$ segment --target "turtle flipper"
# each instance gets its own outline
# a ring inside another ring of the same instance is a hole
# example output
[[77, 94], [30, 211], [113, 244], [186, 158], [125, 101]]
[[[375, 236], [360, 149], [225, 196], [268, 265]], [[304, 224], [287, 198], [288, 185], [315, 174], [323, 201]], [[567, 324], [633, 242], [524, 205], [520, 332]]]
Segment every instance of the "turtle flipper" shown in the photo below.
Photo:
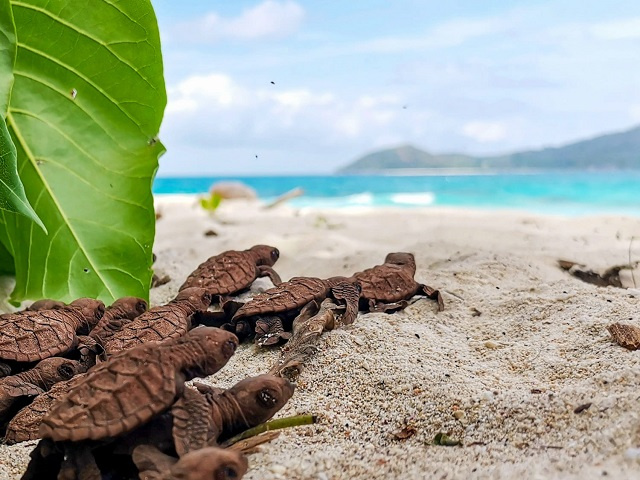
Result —
[[60, 467], [60, 471], [57, 478], [59, 480], [102, 480], [102, 475], [99, 469], [89, 446], [80, 444], [67, 444], [65, 447], [65, 455]]
[[85, 371], [95, 365], [98, 361], [103, 362], [107, 360], [107, 356], [104, 348], [101, 342], [90, 336], [78, 336], [78, 350], [80, 354], [80, 361]]
[[410, 304], [406, 299], [401, 301], [388, 303], [371, 301], [369, 303], [369, 312], [375, 312], [392, 313], [406, 308]]
[[285, 331], [282, 319], [278, 316], [262, 316], [256, 322], [255, 330], [256, 336], [256, 343], [260, 346], [269, 346], [278, 344], [282, 340], [287, 340], [291, 337], [291, 333]]
[[12, 371], [11, 367], [7, 364], [3, 362], [0, 362], [0, 377], [3, 377], [11, 375]]
[[276, 286], [282, 283], [281, 277], [279, 275], [271, 266], [264, 265], [260, 265], [258, 268], [258, 277], [265, 277], [265, 276], [269, 277], [274, 286]]
[[357, 283], [345, 282], [341, 282], [331, 288], [331, 293], [333, 297], [338, 303], [343, 304], [345, 309], [340, 318], [340, 325], [349, 325], [353, 323], [357, 317], [359, 306], [359, 301], [361, 293], [361, 286]]
[[211, 432], [210, 413], [210, 409], [203, 395], [199, 391], [189, 387], [186, 387], [181, 397], [174, 404], [171, 409], [173, 420], [173, 426], [172, 433], [177, 454], [181, 457], [190, 451], [196, 450], [207, 446]]
[[444, 311], [444, 301], [442, 295], [439, 290], [434, 289], [429, 286], [421, 284], [418, 290], [417, 294], [422, 294], [433, 300], [437, 300], [438, 306], [438, 311]]

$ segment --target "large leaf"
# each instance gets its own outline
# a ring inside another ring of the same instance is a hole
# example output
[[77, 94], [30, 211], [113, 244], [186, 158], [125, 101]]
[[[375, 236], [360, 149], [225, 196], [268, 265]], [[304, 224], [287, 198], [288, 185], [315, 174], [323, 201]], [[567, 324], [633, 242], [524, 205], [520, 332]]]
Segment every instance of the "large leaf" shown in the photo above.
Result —
[[12, 72], [16, 53], [16, 48], [15, 29], [12, 12], [9, 0], [0, 0], [0, 117], [5, 118], [9, 101], [13, 76]]
[[[7, 274], [14, 274], [15, 270], [14, 269], [13, 258], [12, 256], [0, 241], [0, 275]], [[0, 301], [3, 301], [3, 296], [0, 292]]]
[[12, 142], [6, 127], [5, 118], [10, 96], [13, 79], [12, 73], [16, 51], [15, 30], [9, 0], [0, 0], [0, 209], [22, 214], [37, 222], [41, 228], [45, 228], [27, 201], [24, 189], [17, 172], [16, 149]]
[[3, 215], [16, 268], [16, 287], [12, 295], [12, 301], [45, 297], [68, 300], [83, 296], [97, 297], [107, 302], [124, 295], [148, 296], [151, 274], [152, 247], [155, 229], [151, 184], [163, 146], [155, 140], [166, 103], [158, 29], [153, 10], [148, 0], [25, 0], [11, 2], [17, 31], [17, 55], [7, 123], [18, 152], [18, 170], [29, 200], [49, 231], [48, 236], [26, 218], [13, 214]]

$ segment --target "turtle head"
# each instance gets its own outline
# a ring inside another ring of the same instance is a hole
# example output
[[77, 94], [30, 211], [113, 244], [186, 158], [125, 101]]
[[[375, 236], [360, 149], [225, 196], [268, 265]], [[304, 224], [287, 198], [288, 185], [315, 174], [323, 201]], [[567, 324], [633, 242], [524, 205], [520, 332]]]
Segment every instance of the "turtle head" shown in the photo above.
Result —
[[253, 253], [256, 259], [256, 265], [266, 265], [270, 266], [274, 265], [279, 258], [280, 253], [278, 249], [274, 247], [266, 245], [255, 245], [248, 250]]
[[198, 352], [196, 357], [190, 364], [186, 370], [187, 375], [190, 379], [196, 377], [203, 377], [211, 375], [215, 373], [223, 367], [235, 352], [238, 345], [238, 338], [232, 333], [220, 328], [210, 327], [199, 327], [192, 330], [179, 340], [183, 343], [189, 343], [194, 346], [193, 351]]
[[205, 311], [211, 304], [212, 300], [212, 296], [207, 289], [199, 287], [189, 287], [181, 290], [175, 298], [174, 301], [189, 303], [196, 311]]
[[247, 460], [240, 452], [229, 449], [224, 449], [216, 447], [206, 447], [198, 450], [192, 451], [181, 457], [175, 465], [171, 468], [172, 478], [182, 478], [196, 480], [237, 480], [243, 477], [248, 468], [248, 464]]
[[[263, 374], [258, 376], [245, 378], [224, 393], [233, 397], [243, 415], [238, 418], [243, 418], [246, 423], [242, 428], [251, 428], [268, 420], [284, 406], [294, 393], [294, 385], [284, 378], [268, 374]], [[224, 432], [230, 435], [238, 432]]]
[[146, 311], [148, 307], [147, 303], [144, 299], [136, 297], [122, 297], [113, 302], [111, 306], [107, 309], [118, 309], [124, 314], [127, 319], [132, 320]]
[[103, 316], [105, 311], [105, 306], [103, 302], [99, 300], [90, 298], [80, 298], [70, 303], [69, 305], [79, 310], [88, 329], [89, 330], [94, 327]]
[[38, 375], [45, 388], [48, 389], [56, 383], [68, 380], [82, 371], [82, 366], [79, 361], [68, 359], [61, 357], [51, 357], [42, 360], [38, 364], [32, 371], [33, 374], [37, 370]]
[[412, 253], [402, 252], [396, 252], [394, 253], [389, 253], [385, 258], [385, 263], [398, 265], [403, 266], [410, 266], [415, 270], [416, 263], [415, 262], [415, 258]]

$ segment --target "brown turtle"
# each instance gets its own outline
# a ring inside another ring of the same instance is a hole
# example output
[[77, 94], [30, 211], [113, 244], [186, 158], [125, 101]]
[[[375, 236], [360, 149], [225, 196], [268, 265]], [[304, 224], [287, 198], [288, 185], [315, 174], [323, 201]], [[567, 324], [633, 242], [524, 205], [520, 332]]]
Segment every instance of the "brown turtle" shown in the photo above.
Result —
[[51, 299], [42, 299], [37, 301], [36, 301], [26, 308], [30, 311], [49, 310], [61, 308], [67, 305], [63, 302]]
[[0, 368], [4, 372], [24, 369], [25, 365], [34, 362], [50, 357], [64, 354], [84, 343], [92, 347], [96, 342], [85, 337], [88, 332], [102, 317], [104, 313], [104, 305], [101, 301], [87, 298], [81, 298], [61, 308], [33, 311], [23, 311], [12, 314], [6, 314], [0, 317], [0, 360], [5, 364], [5, 368]]
[[242, 478], [248, 469], [248, 463], [246, 459], [240, 452], [214, 447], [208, 447], [191, 452], [178, 459], [163, 453], [151, 445], [139, 445], [133, 452], [133, 459], [142, 480], [238, 480]]
[[192, 287], [183, 290], [171, 301], [165, 305], [154, 307], [124, 325], [104, 341], [103, 345], [107, 354], [112, 354], [143, 343], [154, 342], [160, 342], [167, 339], [182, 336], [192, 327], [191, 316], [197, 311], [206, 310], [211, 301], [211, 296], [205, 288]]
[[238, 341], [234, 335], [223, 330], [209, 327], [202, 327], [193, 330], [186, 335], [157, 344], [142, 344], [114, 355], [105, 362], [95, 367], [69, 390], [68, 394], [54, 404], [42, 421], [40, 432], [44, 438], [50, 438], [55, 441], [77, 441], [91, 439], [95, 440], [124, 434], [147, 422], [154, 416], [171, 406], [184, 393], [184, 382], [198, 376], [202, 377], [210, 375], [222, 368], [235, 351]]
[[443, 299], [439, 291], [425, 285], [417, 283], [414, 278], [416, 271], [415, 257], [411, 253], [399, 252], [397, 253], [390, 253], [386, 256], [384, 264], [375, 266], [353, 275], [361, 286], [360, 306], [362, 310], [390, 312], [400, 310], [406, 307], [409, 299], [416, 295], [424, 295], [431, 299], [437, 300], [439, 312], [444, 309]]
[[[346, 301], [355, 298], [355, 304], [350, 306], [347, 310], [351, 318], [344, 319], [346, 323], [352, 323], [357, 313], [357, 304], [358, 292], [354, 281], [343, 277], [333, 277], [326, 279], [311, 277], [293, 277], [292, 279], [257, 295], [251, 300], [239, 308], [233, 317], [231, 323], [224, 326], [224, 328], [234, 330], [240, 339], [248, 338], [255, 333], [258, 345], [272, 345], [277, 343], [282, 339], [287, 340], [292, 335], [286, 330], [290, 330], [291, 322], [307, 304], [314, 301], [319, 303], [334, 292], [338, 292], [339, 300]], [[344, 294], [349, 288], [353, 290], [353, 294]]]
[[209, 258], [194, 270], [180, 288], [182, 290], [191, 287], [204, 287], [213, 296], [220, 296], [223, 301], [225, 296], [235, 294], [249, 287], [256, 278], [268, 276], [275, 285], [281, 282], [279, 275], [271, 268], [279, 258], [279, 249], [266, 245], [256, 245], [244, 251], [230, 250]]
[[33, 397], [47, 391], [59, 382], [71, 379], [75, 375], [83, 371], [84, 367], [80, 362], [60, 357], [51, 357], [41, 361], [33, 368], [15, 375], [5, 377], [0, 380], [0, 425], [4, 425], [9, 419]]
[[[185, 395], [177, 401], [172, 410], [173, 423], [172, 432], [176, 450], [179, 456], [206, 445], [214, 445], [248, 429], [263, 423], [273, 417], [286, 403], [294, 393], [294, 386], [286, 379], [268, 374], [263, 374], [258, 376], [245, 378], [227, 390], [222, 390], [202, 384], [196, 384], [197, 391], [192, 391], [191, 396]], [[206, 426], [202, 420], [207, 419]]]
[[32, 461], [24, 478], [40, 478], [44, 468], [55, 473], [59, 470], [73, 479], [79, 470], [97, 472], [96, 478], [129, 478], [130, 463], [127, 459], [139, 446], [151, 444], [160, 451], [183, 458], [194, 452], [262, 423], [272, 417], [289, 400], [295, 388], [287, 380], [269, 375], [262, 375], [242, 380], [227, 391], [201, 384], [197, 388], [185, 387], [183, 393], [168, 411], [161, 413], [145, 424], [124, 436], [113, 439], [111, 435], [98, 442], [53, 442], [45, 438], [32, 453]]
[[317, 302], [312, 302], [307, 305], [293, 322], [291, 339], [282, 348], [280, 357], [270, 370], [269, 373], [287, 378], [293, 381], [299, 376], [305, 363], [317, 350], [316, 343], [323, 332], [331, 330], [341, 325], [336, 321], [339, 314], [340, 308], [333, 299], [327, 298], [318, 306]]
[[14, 415], [7, 425], [4, 439], [4, 443], [9, 445], [30, 440], [35, 440], [41, 438], [39, 432], [41, 421], [55, 402], [67, 394], [73, 385], [81, 379], [85, 374], [78, 374], [69, 380], [61, 381], [52, 386], [50, 389], [41, 393], [29, 404], [25, 406]]
[[123, 297], [113, 302], [106, 310], [102, 318], [89, 334], [93, 338], [103, 344], [116, 332], [121, 329], [124, 324], [132, 320], [146, 312], [148, 305], [144, 299], [136, 297]]

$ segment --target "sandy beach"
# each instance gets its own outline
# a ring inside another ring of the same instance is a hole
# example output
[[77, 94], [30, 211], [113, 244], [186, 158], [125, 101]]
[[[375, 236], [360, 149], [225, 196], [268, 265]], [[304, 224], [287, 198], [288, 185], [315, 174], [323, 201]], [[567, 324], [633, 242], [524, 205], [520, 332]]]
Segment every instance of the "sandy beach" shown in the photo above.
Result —
[[[323, 334], [319, 351], [300, 376], [294, 396], [278, 416], [307, 413], [319, 415], [318, 425], [285, 430], [280, 437], [249, 457], [248, 480], [305, 479], [323, 480], [388, 478], [411, 479], [551, 479], [640, 478], [640, 351], [628, 351], [613, 342], [605, 326], [618, 321], [640, 325], [640, 289], [634, 289], [630, 272], [624, 274], [628, 289], [588, 285], [558, 269], [557, 259], [574, 260], [596, 270], [627, 263], [632, 236], [632, 260], [640, 261], [640, 218], [607, 216], [570, 218], [505, 211], [477, 211], [439, 208], [319, 210], [293, 208], [287, 205], [265, 211], [258, 202], [226, 201], [212, 216], [203, 211], [192, 196], [162, 196], [157, 198], [156, 272], [173, 280], [151, 291], [152, 305], [171, 299], [186, 276], [204, 259], [228, 249], [244, 249], [259, 243], [276, 246], [282, 254], [275, 268], [283, 279], [303, 275], [324, 277], [350, 274], [382, 262], [388, 251], [414, 252], [418, 267], [416, 280], [442, 290], [447, 308], [438, 314], [436, 303], [422, 298], [397, 314], [360, 314], [352, 326]], [[278, 356], [278, 351], [244, 344], [223, 370], [206, 381], [226, 388], [246, 376], [266, 372]], [[0, 445], [0, 479], [17, 479], [26, 466], [32, 443], [10, 447]], [[433, 437], [442, 431], [463, 444], [455, 447], [433, 446]], [[416, 432], [404, 440], [396, 437], [402, 430]], [[256, 288], [269, 288], [269, 280], [259, 279]], [[640, 270], [634, 274], [640, 288]]]

